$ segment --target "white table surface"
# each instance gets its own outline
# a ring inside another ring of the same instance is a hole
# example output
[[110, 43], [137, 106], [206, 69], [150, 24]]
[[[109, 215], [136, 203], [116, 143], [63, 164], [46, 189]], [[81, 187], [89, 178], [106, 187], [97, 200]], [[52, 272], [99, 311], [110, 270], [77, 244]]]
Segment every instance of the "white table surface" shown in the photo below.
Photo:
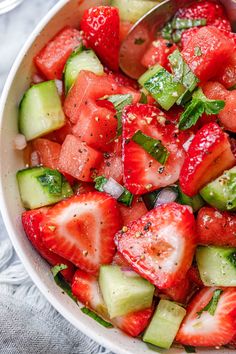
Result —
[[[24, 0], [23, 3], [13, 10], [6, 14], [0, 16], [0, 94], [1, 94], [5, 81], [12, 65], [18, 53], [25, 41], [37, 24], [53, 5], [57, 3], [58, 0]], [[0, 240], [8, 237], [2, 218], [0, 217]]]

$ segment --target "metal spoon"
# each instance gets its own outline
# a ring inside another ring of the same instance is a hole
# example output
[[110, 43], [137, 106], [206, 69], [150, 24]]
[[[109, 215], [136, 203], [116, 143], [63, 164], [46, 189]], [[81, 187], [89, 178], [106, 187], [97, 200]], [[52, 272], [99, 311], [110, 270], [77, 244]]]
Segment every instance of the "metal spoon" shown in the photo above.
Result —
[[[180, 7], [185, 7], [196, 1], [190, 0], [166, 0], [160, 4], [159, 4], [152, 9], [133, 25], [128, 35], [122, 44], [120, 50], [120, 66], [123, 72], [130, 77], [136, 79], [140, 77], [147, 69], [141, 65], [141, 59], [150, 43], [156, 38], [156, 34], [173, 16]], [[221, 2], [225, 7], [229, 17], [233, 29], [236, 30], [236, 0], [221, 0]]]

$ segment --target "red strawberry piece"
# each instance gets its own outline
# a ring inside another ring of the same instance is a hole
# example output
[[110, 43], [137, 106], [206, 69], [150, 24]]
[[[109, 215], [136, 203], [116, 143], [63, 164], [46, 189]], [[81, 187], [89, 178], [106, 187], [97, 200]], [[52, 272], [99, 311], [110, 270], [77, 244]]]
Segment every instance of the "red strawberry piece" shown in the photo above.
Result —
[[[176, 338], [178, 342], [185, 345], [198, 346], [220, 346], [229, 343], [234, 337], [236, 333], [236, 288], [220, 288], [212, 287], [202, 289], [191, 301], [187, 309], [187, 315], [183, 321]], [[220, 289], [222, 290], [216, 309], [215, 314], [212, 315], [207, 311], [202, 312], [199, 316], [199, 312], [204, 309], [207, 304], [211, 301], [215, 290]]]
[[31, 242], [33, 246], [38, 252], [47, 262], [53, 266], [62, 264], [67, 265], [67, 269], [61, 271], [61, 273], [67, 281], [71, 281], [75, 271], [75, 267], [72, 263], [58, 255], [54, 253], [46, 247], [42, 240], [41, 224], [43, 221], [49, 209], [47, 208], [41, 208], [35, 210], [25, 211], [22, 215], [22, 222], [24, 230], [28, 238]]
[[119, 66], [119, 56], [120, 34], [120, 24], [119, 13], [117, 9], [113, 7], [107, 6], [100, 6], [96, 7], [92, 7], [85, 11], [82, 18], [81, 23], [81, 29], [83, 32], [83, 36], [86, 42], [88, 47], [92, 48], [96, 53], [104, 64], [108, 66], [111, 69], [117, 71]]
[[93, 100], [87, 99], [87, 109], [84, 109], [81, 113], [79, 118], [76, 124], [73, 128], [73, 134], [85, 142], [91, 147], [99, 150], [104, 152], [107, 151], [111, 151], [113, 146], [112, 142], [115, 138], [117, 134], [117, 120], [114, 109], [111, 110], [104, 107], [98, 106]]
[[134, 221], [135, 221], [147, 213], [148, 211], [141, 197], [135, 197], [131, 206], [129, 207], [125, 206], [124, 204], [120, 203], [120, 209], [122, 217], [123, 223], [123, 225], [127, 225]]
[[76, 189], [76, 195], [85, 194], [90, 192], [94, 192], [96, 191], [94, 187], [94, 184], [92, 183], [83, 182], [79, 182], [79, 183]]
[[44, 48], [40, 51], [34, 59], [35, 63], [37, 67], [47, 79], [61, 79], [63, 70], [66, 62], [73, 50], [81, 44], [81, 37], [80, 33], [77, 29], [69, 27], [65, 27], [50, 41], [46, 44]]
[[135, 222], [135, 221], [127, 227], [127, 231], [123, 229], [115, 237], [118, 250], [124, 257], [135, 271], [159, 288], [162, 289], [173, 287], [185, 278], [187, 272], [191, 265], [196, 245], [195, 228], [195, 222], [194, 217], [188, 207], [173, 203], [169, 203], [161, 206], [151, 211]]
[[91, 182], [94, 171], [99, 165], [102, 160], [102, 154], [89, 146], [76, 137], [72, 135], [67, 135], [66, 139], [62, 145], [58, 166], [59, 170], [72, 176], [75, 178], [85, 182]]
[[104, 315], [106, 314], [104, 300], [103, 302], [102, 296], [100, 292], [99, 285], [97, 279], [94, 275], [90, 274], [78, 269], [75, 273], [73, 279], [71, 288], [74, 296], [87, 307], [91, 308], [91, 309], [96, 311]]
[[126, 269], [130, 268], [131, 269], [129, 264], [126, 260], [121, 253], [117, 252], [116, 253], [113, 259], [113, 263], [121, 267]]
[[205, 245], [228, 246], [232, 247], [236, 247], [236, 215], [232, 213], [226, 212], [221, 212], [213, 208], [209, 207], [203, 207], [199, 212], [197, 218], [197, 222], [198, 240], [199, 244]]
[[215, 27], [211, 26], [206, 26], [198, 29], [194, 35], [187, 41], [187, 45], [183, 48], [182, 55], [184, 59], [187, 63], [196, 76], [198, 77], [200, 81], [205, 82], [214, 77], [220, 72], [221, 68], [227, 64], [232, 56], [234, 49], [234, 41], [225, 34], [220, 30]]
[[186, 303], [187, 299], [190, 294], [191, 286], [191, 284], [188, 278], [185, 278], [178, 284], [173, 287], [162, 290], [163, 295], [164, 294], [172, 300], [181, 303]]
[[187, 276], [191, 282], [197, 285], [197, 287], [201, 288], [205, 286], [204, 285], [200, 277], [200, 275], [199, 271], [197, 267], [193, 265], [188, 271]]
[[[134, 194], [143, 194], [161, 187], [164, 187], [176, 182], [178, 180], [184, 157], [184, 152], [180, 144], [176, 138], [176, 127], [172, 124], [165, 125], [168, 118], [164, 113], [155, 106], [143, 104], [137, 104], [126, 107], [123, 112], [123, 151], [124, 173], [124, 182], [127, 189]], [[170, 154], [164, 167], [149, 154], [139, 145], [131, 140], [133, 136], [138, 130], [148, 136], [161, 141]]]
[[224, 170], [232, 167], [235, 163], [235, 158], [232, 153], [228, 137], [216, 123], [211, 123], [206, 125], [199, 130], [192, 141], [188, 150], [188, 154], [185, 159], [180, 175], [179, 181], [182, 191], [189, 196], [193, 196], [197, 194], [200, 189], [212, 180], [221, 175]]
[[43, 165], [52, 169], [56, 169], [58, 166], [58, 162], [61, 150], [61, 145], [55, 142], [53, 142], [47, 139], [41, 138], [40, 138], [33, 141], [33, 148], [38, 154], [40, 159], [40, 163]]
[[159, 64], [169, 71], [171, 70], [170, 64], [168, 58], [169, 55], [174, 52], [177, 48], [176, 44], [170, 42], [164, 39], [160, 38], [158, 38], [158, 39], [152, 42], [145, 53], [141, 61], [142, 65], [147, 68], [148, 68], [158, 63]]
[[109, 264], [112, 260], [115, 253], [114, 235], [121, 228], [119, 209], [116, 200], [103, 193], [94, 192], [71, 197], [71, 198], [59, 203], [50, 209], [43, 223], [43, 240], [47, 247], [54, 252], [64, 257], [69, 260], [81, 269], [95, 274], [99, 269], [100, 265], [105, 264]]
[[221, 123], [224, 127], [226, 129], [233, 132], [236, 132], [236, 122], [235, 118], [236, 102], [236, 91], [230, 91], [226, 90], [224, 86], [221, 84], [217, 82], [207, 82], [203, 87], [204, 94], [210, 99], [223, 100], [225, 101], [225, 107], [219, 112], [218, 117]]
[[151, 319], [151, 317], [153, 313], [153, 308], [148, 308], [150, 309], [147, 309], [132, 313], [118, 317], [114, 318], [112, 321], [116, 326], [129, 335], [133, 337], [137, 337], [138, 336], [145, 330], [149, 323]]
[[207, 21], [207, 25], [212, 25], [218, 28], [230, 31], [231, 29], [230, 23], [228, 19], [227, 18], [224, 8], [221, 4], [211, 1], [202, 1], [198, 2], [194, 2], [189, 6], [188, 7], [179, 9], [176, 14], [175, 17], [179, 18], [198, 19], [206, 19]]

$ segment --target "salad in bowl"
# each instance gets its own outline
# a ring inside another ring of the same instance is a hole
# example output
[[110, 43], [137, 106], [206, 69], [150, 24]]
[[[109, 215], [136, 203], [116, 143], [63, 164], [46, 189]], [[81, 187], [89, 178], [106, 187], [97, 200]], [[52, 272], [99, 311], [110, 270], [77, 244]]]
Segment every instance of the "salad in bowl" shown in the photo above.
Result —
[[[108, 329], [115, 326], [129, 336], [139, 338], [153, 348], [169, 349], [173, 346], [184, 347], [188, 353], [198, 351], [195, 347], [236, 348], [236, 178], [236, 39], [222, 4], [214, 1], [200, 1], [179, 10], [160, 32], [147, 49], [141, 63], [146, 70], [137, 81], [127, 77], [119, 68], [119, 52], [120, 44], [136, 20], [157, 3], [152, 1], [139, 1], [140, 8], [132, 9], [134, 1], [113, 1], [111, 5], [93, 6], [83, 12], [79, 29], [73, 25], [64, 27], [35, 54], [33, 63], [35, 71], [19, 105], [18, 124], [19, 132], [14, 141], [16, 150], [23, 150], [25, 167], [15, 172], [22, 204], [25, 209], [21, 218], [25, 234], [39, 254], [51, 265], [55, 281], [75, 301], [83, 304], [82, 311]], [[133, 45], [143, 44], [141, 37]]]

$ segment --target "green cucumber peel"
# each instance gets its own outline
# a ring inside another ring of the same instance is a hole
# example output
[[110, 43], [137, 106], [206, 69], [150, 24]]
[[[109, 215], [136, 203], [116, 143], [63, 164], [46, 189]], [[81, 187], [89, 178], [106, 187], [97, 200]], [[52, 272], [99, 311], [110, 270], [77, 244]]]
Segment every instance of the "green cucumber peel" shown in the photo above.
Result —
[[50, 194], [56, 195], [60, 195], [62, 192], [62, 187], [63, 177], [60, 172], [59, 172], [56, 170], [47, 169], [43, 174], [37, 177], [38, 180], [43, 187], [47, 187]]

